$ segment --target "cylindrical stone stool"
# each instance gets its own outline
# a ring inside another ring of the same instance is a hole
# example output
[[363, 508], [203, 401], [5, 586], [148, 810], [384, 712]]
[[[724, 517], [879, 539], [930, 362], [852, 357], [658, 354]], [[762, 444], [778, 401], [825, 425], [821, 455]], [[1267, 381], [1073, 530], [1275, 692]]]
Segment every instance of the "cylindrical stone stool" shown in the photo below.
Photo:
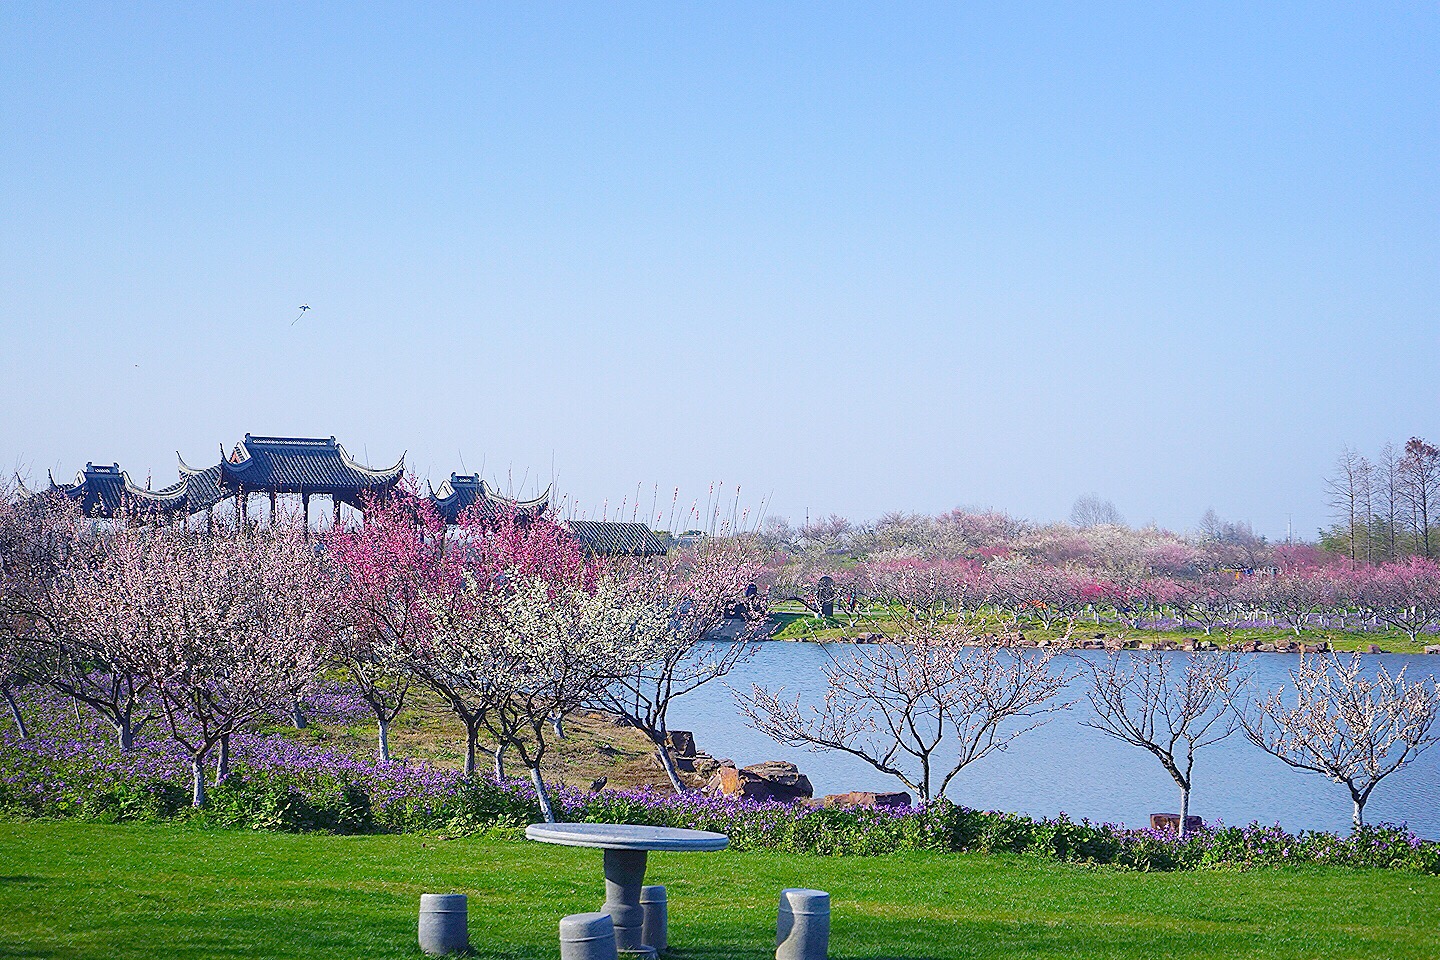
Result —
[[643, 909], [642, 942], [658, 951], [668, 950], [668, 908], [666, 890], [663, 885], [647, 885], [642, 887], [640, 900]]
[[828, 892], [810, 889], [786, 888], [780, 893], [777, 927], [776, 960], [827, 960], [830, 923], [830, 901]]
[[613, 921], [608, 913], [595, 912], [569, 915], [559, 921], [560, 960], [618, 960]]
[[463, 894], [422, 894], [420, 904], [418, 926], [419, 945], [426, 955], [445, 955], [468, 951], [467, 898]]

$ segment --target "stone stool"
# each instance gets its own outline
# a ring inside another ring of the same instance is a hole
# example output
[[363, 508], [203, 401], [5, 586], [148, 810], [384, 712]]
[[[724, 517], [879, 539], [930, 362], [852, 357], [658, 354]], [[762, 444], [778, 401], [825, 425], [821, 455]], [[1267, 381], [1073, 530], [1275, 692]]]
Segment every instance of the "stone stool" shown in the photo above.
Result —
[[663, 885], [647, 885], [642, 887], [640, 900], [643, 910], [642, 943], [652, 947], [659, 953], [668, 949], [668, 908], [666, 890]]
[[810, 889], [786, 888], [780, 893], [777, 927], [776, 960], [827, 960], [830, 923], [830, 901], [828, 892]]
[[613, 920], [608, 913], [593, 912], [566, 916], [559, 921], [560, 960], [618, 960]]
[[468, 932], [467, 897], [460, 894], [422, 894], [420, 902], [418, 928], [419, 945], [424, 953], [434, 956], [452, 954], [467, 951], [469, 947]]

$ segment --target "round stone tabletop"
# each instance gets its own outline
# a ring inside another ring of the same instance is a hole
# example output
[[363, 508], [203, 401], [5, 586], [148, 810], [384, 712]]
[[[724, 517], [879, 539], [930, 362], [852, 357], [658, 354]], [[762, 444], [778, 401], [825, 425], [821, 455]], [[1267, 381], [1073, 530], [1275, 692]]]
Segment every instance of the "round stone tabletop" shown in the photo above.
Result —
[[526, 837], [532, 840], [556, 844], [622, 850], [649, 851], [711, 851], [723, 849], [728, 845], [728, 837], [720, 833], [696, 830], [637, 825], [591, 823], [537, 823], [526, 827]]

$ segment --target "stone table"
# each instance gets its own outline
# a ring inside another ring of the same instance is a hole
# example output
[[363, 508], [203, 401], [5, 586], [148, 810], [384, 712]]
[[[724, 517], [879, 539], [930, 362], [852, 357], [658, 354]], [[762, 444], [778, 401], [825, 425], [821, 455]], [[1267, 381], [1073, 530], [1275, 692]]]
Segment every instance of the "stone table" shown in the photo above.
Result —
[[617, 824], [585, 823], [541, 823], [528, 826], [525, 835], [531, 840], [570, 846], [602, 848], [606, 898], [602, 910], [610, 915], [614, 923], [617, 947], [621, 952], [650, 953], [642, 941], [643, 910], [640, 900], [649, 851], [711, 851], [723, 849], [728, 845], [728, 836], [719, 833], [687, 829]]

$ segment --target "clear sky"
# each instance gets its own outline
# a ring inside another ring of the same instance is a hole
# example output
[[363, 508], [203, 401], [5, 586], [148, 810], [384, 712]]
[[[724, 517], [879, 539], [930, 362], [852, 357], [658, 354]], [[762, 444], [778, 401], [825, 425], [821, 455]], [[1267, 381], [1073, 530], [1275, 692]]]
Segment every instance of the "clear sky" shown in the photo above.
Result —
[[994, 505], [1033, 519], [1064, 518], [1078, 493], [1100, 491], [1130, 520], [1190, 528], [1207, 507], [1283, 537], [1288, 514], [1304, 535], [1326, 520], [1322, 480], [1340, 446], [1440, 435], [1440, 10], [1434, 3], [746, 4], [30, 4], [0, 4], [0, 463], [68, 477], [89, 459], [172, 482], [175, 450], [200, 465], [245, 434], [333, 435], [376, 465], [399, 457], [436, 482], [463, 466], [528, 490], [549, 479], [594, 514], [642, 486], [703, 497], [714, 480], [789, 517]]

